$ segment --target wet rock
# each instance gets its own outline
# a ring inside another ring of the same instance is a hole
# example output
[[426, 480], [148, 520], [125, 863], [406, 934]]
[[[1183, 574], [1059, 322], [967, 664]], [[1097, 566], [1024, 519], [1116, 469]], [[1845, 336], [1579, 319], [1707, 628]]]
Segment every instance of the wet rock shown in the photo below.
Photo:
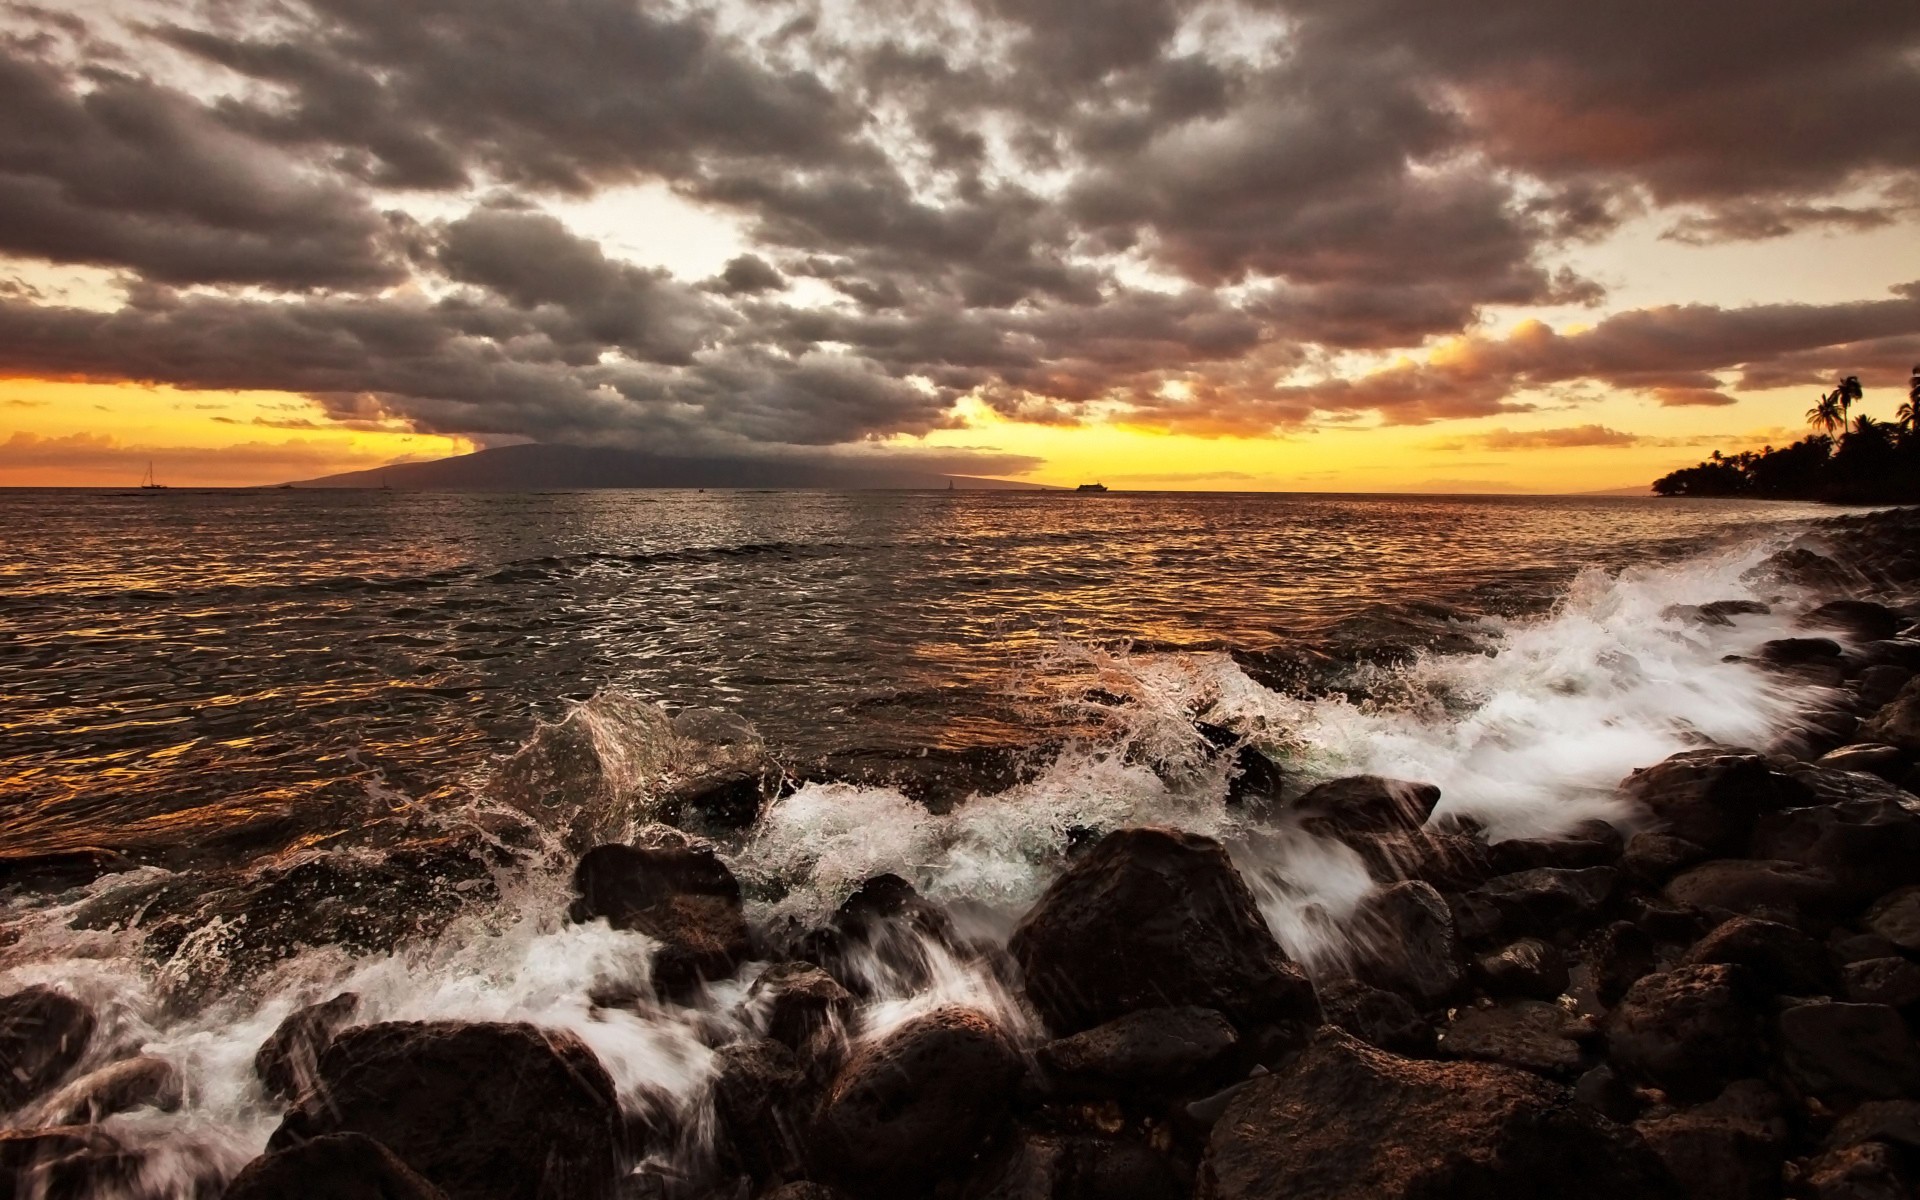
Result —
[[1297, 816], [1303, 827], [1324, 836], [1337, 837], [1348, 834], [1389, 833], [1416, 830], [1426, 822], [1440, 799], [1440, 788], [1429, 784], [1366, 775], [1329, 780], [1312, 788], [1288, 805], [1288, 812]]
[[360, 999], [356, 993], [343, 992], [326, 1001], [302, 1007], [286, 1017], [258, 1050], [254, 1060], [254, 1072], [269, 1095], [282, 1099], [293, 1099], [315, 1081], [320, 1058], [338, 1030], [349, 1022], [358, 1010]]
[[1187, 1182], [1162, 1153], [1136, 1142], [1094, 1136], [1024, 1133], [989, 1165], [964, 1194], [971, 1200], [1187, 1200]]
[[1884, 957], [1848, 963], [1841, 969], [1842, 987], [1847, 999], [1856, 1003], [1881, 1004], [1903, 1009], [1920, 1002], [1920, 966], [1902, 957]]
[[285, 1149], [328, 1134], [354, 1132], [374, 1138], [454, 1200], [610, 1200], [623, 1167], [622, 1119], [612, 1080], [590, 1050], [573, 1035], [516, 1023], [392, 1022], [339, 1031], [319, 1060], [319, 1085], [289, 1112], [269, 1143], [269, 1150]]
[[1240, 745], [1233, 751], [1233, 766], [1228, 780], [1226, 802], [1230, 807], [1263, 810], [1275, 803], [1281, 795], [1284, 781], [1280, 767], [1267, 755], [1250, 745]]
[[106, 875], [132, 870], [136, 864], [119, 852], [99, 847], [82, 847], [68, 850], [39, 853], [0, 854], [0, 889], [16, 888], [34, 891], [58, 891], [87, 885]]
[[1486, 1196], [1512, 1200], [1617, 1200], [1624, 1196], [1652, 1198], [1676, 1195], [1667, 1173], [1638, 1137], [1586, 1108], [1566, 1103], [1564, 1090], [1527, 1073], [1489, 1064], [1418, 1062], [1387, 1055], [1332, 1030], [1323, 1030], [1289, 1070], [1252, 1081], [1228, 1106], [1210, 1135], [1197, 1194], [1205, 1200], [1406, 1200], [1455, 1196]]
[[1490, 1007], [1461, 1009], [1439, 1033], [1438, 1050], [1445, 1057], [1499, 1063], [1546, 1075], [1572, 1078], [1582, 1066], [1581, 1039], [1592, 1032], [1559, 1005], [1544, 1001], [1523, 999], [1505, 1001]]
[[251, 1162], [229, 1185], [222, 1200], [446, 1200], [446, 1194], [418, 1174], [380, 1142], [357, 1133], [332, 1134], [269, 1153]]
[[1422, 829], [1409, 832], [1346, 835], [1343, 840], [1360, 854], [1373, 877], [1386, 880], [1420, 880], [1444, 889], [1473, 888], [1495, 873], [1490, 849], [1478, 838], [1451, 832]]
[[1910, 1151], [1920, 1150], [1920, 1101], [1906, 1100], [1865, 1102], [1835, 1123], [1824, 1142], [1828, 1149], [1834, 1149], [1876, 1141], [1905, 1148]]
[[843, 1028], [854, 1012], [854, 996], [822, 968], [806, 962], [780, 963], [766, 969], [755, 981], [749, 992], [749, 1003], [764, 1011], [767, 1036], [797, 1051], [817, 1037]]
[[662, 942], [653, 964], [655, 985], [667, 993], [682, 992], [703, 980], [727, 977], [749, 954], [748, 933], [738, 881], [708, 846], [691, 843], [675, 844], [633, 845], [612, 844], [596, 847], [581, 858], [574, 873], [575, 899], [568, 916], [579, 923], [604, 918], [615, 929], [638, 931]]
[[1572, 1087], [1572, 1098], [1577, 1103], [1593, 1109], [1610, 1119], [1622, 1123], [1631, 1122], [1639, 1107], [1639, 1101], [1632, 1087], [1618, 1076], [1610, 1065], [1602, 1063], [1583, 1073]]
[[1037, 1051], [1037, 1061], [1055, 1090], [1066, 1095], [1106, 1097], [1143, 1096], [1162, 1098], [1220, 1086], [1240, 1041], [1231, 1023], [1214, 1010], [1194, 1007], [1140, 1010], [1089, 1030], [1047, 1043]]
[[1710, 749], [1679, 753], [1653, 766], [1634, 771], [1620, 785], [1621, 791], [1648, 812], [1662, 832], [1692, 843], [1714, 854], [1736, 853], [1743, 848], [1758, 815], [1810, 800], [1803, 787], [1773, 769], [1761, 755]]
[[1657, 950], [1653, 939], [1640, 927], [1630, 922], [1620, 921], [1611, 924], [1596, 935], [1587, 948], [1587, 958], [1592, 986], [1599, 1003], [1609, 1007], [1615, 1006], [1636, 982], [1654, 971], [1657, 963]]
[[1737, 916], [1719, 925], [1688, 952], [1681, 962], [1686, 965], [1719, 963], [1740, 966], [1750, 981], [1768, 992], [1789, 995], [1823, 994], [1833, 987], [1833, 978], [1824, 947], [1800, 930], [1775, 922]]
[[147, 1106], [169, 1112], [178, 1108], [183, 1100], [183, 1083], [178, 1071], [166, 1060], [143, 1054], [105, 1066], [71, 1082], [47, 1099], [43, 1110], [45, 1123], [58, 1126], [94, 1124], [109, 1116]]
[[1884, 1143], [1868, 1142], [1823, 1154], [1809, 1164], [1806, 1179], [1806, 1193], [1813, 1200], [1911, 1200], [1913, 1190], [1896, 1152]]
[[1775, 759], [1783, 772], [1808, 789], [1811, 805], [1829, 805], [1857, 801], [1889, 801], [1896, 804], [1912, 803], [1913, 797], [1897, 784], [1870, 772], [1843, 770], [1816, 762]]
[[1644, 830], [1634, 835], [1626, 844], [1620, 865], [1624, 873], [1631, 879], [1643, 885], [1658, 887], [1679, 872], [1708, 858], [1708, 851], [1694, 843], [1674, 835]]
[[[1863, 716], [1870, 716], [1897, 697], [1901, 689], [1915, 675], [1912, 667], [1905, 664], [1882, 662], [1862, 668], [1852, 682], [1855, 699], [1855, 711]], [[1846, 769], [1866, 770], [1892, 778], [1896, 778], [1885, 766], [1877, 765], [1872, 767], [1858, 766]], [[1854, 747], [1872, 747], [1876, 749], [1892, 749], [1898, 754], [1897, 748], [1881, 746], [1877, 743], [1854, 743]]]
[[1920, 1051], [1896, 1009], [1882, 1005], [1816, 1001], [1787, 1008], [1778, 1015], [1776, 1026], [1781, 1057], [1789, 1076], [1802, 1090], [1824, 1097], [1894, 1099], [1920, 1088]]
[[1920, 952], [1920, 887], [1905, 887], [1883, 897], [1868, 910], [1863, 922], [1867, 930], [1905, 951]]
[[1759, 646], [1756, 652], [1756, 659], [1767, 666], [1779, 668], [1795, 668], [1810, 665], [1826, 665], [1836, 662], [1844, 652], [1839, 643], [1829, 638], [1809, 637], [1771, 639]]
[[1605, 1025], [1610, 1059], [1626, 1078], [1662, 1089], [1681, 1100], [1710, 1097], [1752, 1065], [1762, 1026], [1736, 967], [1709, 964], [1683, 967], [1646, 976], [1635, 983], [1609, 1015]]
[[798, 1181], [785, 1184], [765, 1193], [761, 1200], [846, 1200], [845, 1194], [836, 1189], [820, 1183], [808, 1181]]
[[826, 926], [808, 932], [791, 951], [795, 957], [820, 965], [858, 996], [870, 997], [877, 992], [897, 993], [922, 991], [928, 984], [934, 967], [932, 955], [937, 947], [959, 948], [950, 917], [938, 905], [920, 896], [909, 881], [891, 873], [867, 878], [839, 908]]
[[1560, 837], [1549, 839], [1511, 839], [1494, 844], [1490, 848], [1496, 875], [1539, 868], [1576, 869], [1616, 865], [1624, 852], [1625, 840], [1621, 832], [1608, 822], [1589, 819]]
[[717, 1051], [712, 1090], [714, 1109], [724, 1156], [737, 1169], [760, 1181], [797, 1172], [804, 1155], [804, 1130], [797, 1114], [807, 1090], [807, 1076], [797, 1056], [786, 1046], [769, 1038], [733, 1043]]
[[1907, 682], [1894, 697], [1863, 723], [1859, 730], [1859, 739], [1893, 746], [1908, 755], [1920, 754], [1920, 676]]
[[1518, 996], [1550, 1001], [1566, 991], [1570, 980], [1568, 964], [1559, 949], [1546, 942], [1533, 938], [1524, 938], [1474, 960], [1474, 978], [1489, 994], [1500, 996]]
[[1904, 772], [1907, 760], [1906, 755], [1897, 748], [1879, 743], [1853, 743], [1829, 752], [1819, 759], [1817, 765], [1839, 771], [1863, 773], [1890, 780]]
[[621, 835], [632, 826], [654, 820], [717, 829], [744, 828], [776, 785], [779, 774], [758, 734], [742, 718], [719, 710], [692, 709], [671, 717], [660, 706], [623, 693], [603, 692], [572, 709], [560, 722], [545, 726], [494, 773], [489, 794], [559, 834], [576, 851]]
[[1731, 599], [1710, 602], [1699, 606], [1702, 613], [1710, 617], [1729, 618], [1742, 615], [1767, 615], [1772, 611], [1770, 605], [1759, 601]]
[[[159, 1200], [159, 1193], [143, 1183], [144, 1157], [104, 1131], [92, 1126], [68, 1126], [42, 1129], [0, 1132], [0, 1194], [27, 1200], [92, 1200], [96, 1197], [126, 1197], [130, 1200]], [[211, 1194], [218, 1181], [188, 1176], [171, 1181], [176, 1189], [187, 1194]]]
[[[1700, 1200], [1771, 1200], [1781, 1195], [1781, 1169], [1784, 1159], [1785, 1122], [1780, 1118], [1778, 1100], [1756, 1080], [1734, 1082], [1719, 1099], [1691, 1110], [1663, 1115], [1638, 1122], [1635, 1126], [1690, 1197]], [[1739, 1094], [1744, 1086], [1760, 1103]]]
[[1662, 895], [1676, 904], [1715, 913], [1794, 919], [1801, 916], [1817, 918], [1832, 916], [1843, 904], [1842, 891], [1829, 873], [1789, 861], [1724, 859], [1707, 862], [1687, 870], [1669, 882]]
[[969, 1009], [946, 1007], [914, 1019], [858, 1050], [830, 1087], [813, 1126], [811, 1142], [816, 1161], [857, 1194], [876, 1197], [906, 1194], [939, 1179], [973, 1156], [1004, 1121], [1022, 1068], [1019, 1056], [1004, 1034], [986, 1017]]
[[[1920, 883], [1920, 815], [1891, 797], [1846, 800], [1771, 814], [1759, 821], [1752, 843], [1754, 857], [1793, 862], [1822, 871], [1835, 880], [1840, 898], [1849, 905], [1859, 904], [1901, 885]], [[1886, 788], [1891, 788], [1872, 777], [1854, 776]]]
[[78, 1000], [47, 987], [34, 986], [0, 999], [0, 1111], [11, 1111], [49, 1092], [80, 1061], [92, 1038], [97, 1023], [91, 1009]]
[[1375, 986], [1403, 994], [1423, 1008], [1436, 1006], [1460, 990], [1465, 978], [1463, 950], [1446, 903], [1430, 884], [1407, 880], [1381, 889], [1363, 901], [1353, 921], [1358, 957], [1355, 965], [1361, 978]]
[[1285, 1020], [1312, 1020], [1317, 1016], [1310, 985], [1273, 939], [1252, 895], [1217, 841], [1176, 830], [1143, 827], [1111, 833], [1059, 877], [1015, 930], [1009, 946], [1022, 971], [1029, 998], [1055, 1035], [1069, 1035], [1143, 1008], [1193, 1005], [1219, 1010], [1243, 1028]]
[[1490, 879], [1472, 894], [1494, 905], [1501, 915], [1503, 929], [1512, 933], [1553, 934], [1572, 926], [1591, 925], [1604, 917], [1619, 885], [1619, 872], [1613, 868], [1597, 867], [1574, 870], [1546, 868], [1523, 871]]
[[1436, 1031], [1403, 996], [1353, 980], [1331, 981], [1319, 989], [1318, 996], [1327, 1022], [1340, 1028], [1359, 1040], [1392, 1053], [1417, 1057], [1431, 1056], [1436, 1048]]
[[1828, 936], [1827, 945], [1829, 954], [1836, 964], [1843, 964], [1876, 958], [1897, 957], [1901, 952], [1899, 947], [1877, 934], [1855, 932], [1842, 928], [1837, 928]]
[[1895, 637], [1906, 620], [1896, 611], [1874, 602], [1842, 599], [1825, 603], [1802, 615], [1798, 623], [1806, 628], [1838, 630], [1860, 641], [1875, 641]]

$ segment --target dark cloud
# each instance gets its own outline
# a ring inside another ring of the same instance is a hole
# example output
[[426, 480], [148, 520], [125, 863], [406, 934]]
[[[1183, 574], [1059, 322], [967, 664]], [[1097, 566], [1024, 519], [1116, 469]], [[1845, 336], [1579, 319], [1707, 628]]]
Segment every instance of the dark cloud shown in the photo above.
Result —
[[729, 296], [746, 296], [784, 289], [787, 284], [786, 278], [773, 266], [757, 255], [743, 254], [730, 260], [720, 274], [707, 285], [710, 290]]

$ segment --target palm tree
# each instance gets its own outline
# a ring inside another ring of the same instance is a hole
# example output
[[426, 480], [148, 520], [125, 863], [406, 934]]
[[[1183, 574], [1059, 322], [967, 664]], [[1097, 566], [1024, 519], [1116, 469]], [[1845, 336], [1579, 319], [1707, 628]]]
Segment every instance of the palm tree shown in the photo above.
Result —
[[1838, 404], [1843, 427], [1852, 404], [1862, 399], [1863, 395], [1862, 386], [1857, 376], [1850, 375], [1843, 378], [1837, 385], [1833, 395]]
[[1840, 402], [1840, 393], [1837, 388], [1834, 393], [1824, 394], [1816, 405], [1807, 411], [1806, 418], [1810, 426], [1821, 429], [1830, 437], [1837, 431], [1844, 428], [1846, 421]]

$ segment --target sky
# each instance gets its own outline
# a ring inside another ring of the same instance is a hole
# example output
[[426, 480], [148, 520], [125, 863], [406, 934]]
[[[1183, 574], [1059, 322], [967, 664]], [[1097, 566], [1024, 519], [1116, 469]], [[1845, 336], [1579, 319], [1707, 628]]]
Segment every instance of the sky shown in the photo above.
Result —
[[128, 485], [152, 468], [171, 484], [253, 485], [530, 442], [771, 458], [847, 453], [981, 476], [1147, 488], [1569, 493], [1629, 487], [1706, 456], [1800, 437], [1806, 410], [1839, 374], [1863, 379], [1866, 413], [1890, 416], [1920, 355], [1920, 8], [1913, 0], [646, 0], [68, 0], [0, 3], [0, 485]]

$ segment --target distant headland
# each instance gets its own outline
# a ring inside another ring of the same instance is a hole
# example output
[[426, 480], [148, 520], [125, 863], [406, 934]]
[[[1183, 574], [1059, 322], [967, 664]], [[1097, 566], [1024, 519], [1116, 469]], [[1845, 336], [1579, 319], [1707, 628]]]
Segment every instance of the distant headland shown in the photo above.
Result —
[[1891, 422], [1866, 415], [1850, 416], [1852, 407], [1865, 396], [1857, 375], [1844, 377], [1805, 414], [1814, 433], [1790, 445], [1728, 456], [1716, 451], [1703, 463], [1671, 473], [1653, 482], [1652, 491], [1661, 496], [1758, 498], [1873, 504], [1920, 502], [1920, 406], [1920, 365], [1914, 368], [1906, 401], [1897, 408]]

